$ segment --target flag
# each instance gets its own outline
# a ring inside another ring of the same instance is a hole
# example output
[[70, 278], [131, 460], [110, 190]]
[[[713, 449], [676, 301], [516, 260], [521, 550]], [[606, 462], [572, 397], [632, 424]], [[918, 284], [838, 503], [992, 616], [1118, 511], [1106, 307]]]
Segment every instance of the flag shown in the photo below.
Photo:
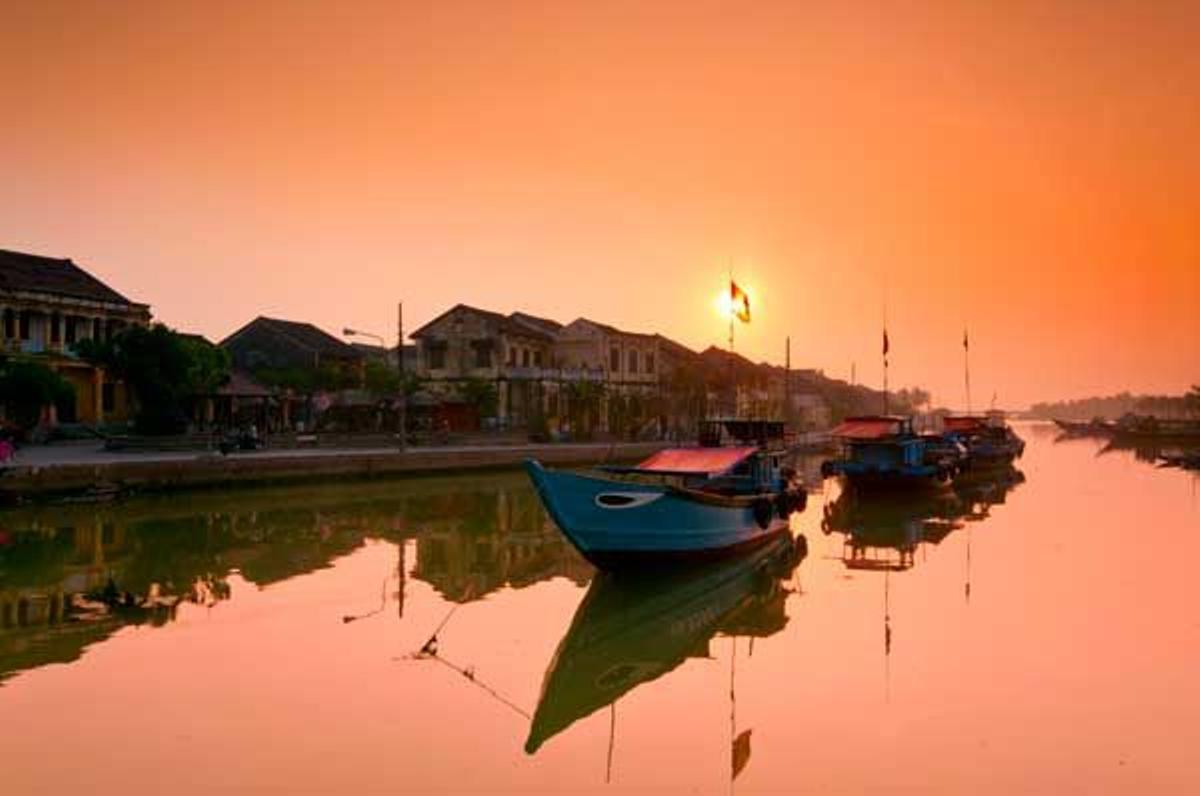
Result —
[[752, 730], [748, 729], [738, 735], [732, 744], [732, 779], [736, 779], [748, 763], [751, 752], [751, 734]]
[[964, 330], [963, 343], [964, 350], [969, 350], [968, 336], [966, 328]]
[[750, 305], [748, 296], [736, 283], [731, 280], [730, 287], [731, 309], [738, 319], [745, 323], [750, 323]]
[[886, 329], [884, 329], [883, 334], [883, 349], [882, 347], [883, 355], [886, 357], [889, 352], [889, 340], [888, 335]]

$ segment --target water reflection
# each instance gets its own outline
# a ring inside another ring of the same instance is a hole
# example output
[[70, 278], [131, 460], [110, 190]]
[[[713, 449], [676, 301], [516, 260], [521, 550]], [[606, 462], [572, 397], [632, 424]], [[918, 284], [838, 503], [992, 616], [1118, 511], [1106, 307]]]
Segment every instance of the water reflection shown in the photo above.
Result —
[[477, 599], [503, 586], [519, 588], [560, 574], [584, 585], [593, 572], [547, 521], [535, 496], [519, 476], [499, 475], [474, 479], [419, 479], [401, 484], [316, 487], [205, 494], [178, 499], [149, 499], [102, 507], [46, 507], [0, 513], [0, 683], [18, 672], [43, 665], [76, 660], [87, 648], [129, 625], [163, 625], [173, 620], [180, 604], [215, 605], [233, 596], [229, 578], [234, 573], [260, 589], [320, 569], [363, 546], [369, 538], [397, 542], [402, 559], [397, 603], [403, 615], [404, 541], [415, 538], [419, 557], [410, 574], [431, 584], [450, 601]]
[[975, 476], [968, 480], [956, 482], [953, 488], [926, 494], [891, 496], [886, 500], [861, 495], [851, 490], [842, 491], [836, 499], [825, 505], [821, 526], [826, 534], [838, 533], [844, 536], [842, 560], [847, 568], [855, 570], [902, 571], [914, 567], [917, 553], [924, 545], [937, 546], [951, 533], [964, 527], [966, 522], [977, 522], [989, 516], [991, 506], [1004, 503], [1009, 492], [1026, 479], [1020, 470], [1010, 467]]
[[639, 685], [659, 679], [693, 657], [709, 657], [709, 642], [718, 634], [764, 638], [779, 632], [788, 624], [784, 604], [789, 590], [780, 583], [791, 575], [806, 550], [802, 537], [794, 541], [790, 534], [785, 533], [750, 554], [725, 561], [663, 574], [634, 576], [603, 573], [596, 576], [577, 611], [548, 668], [525, 748], [532, 755], [548, 740], [577, 721], [613, 703]]

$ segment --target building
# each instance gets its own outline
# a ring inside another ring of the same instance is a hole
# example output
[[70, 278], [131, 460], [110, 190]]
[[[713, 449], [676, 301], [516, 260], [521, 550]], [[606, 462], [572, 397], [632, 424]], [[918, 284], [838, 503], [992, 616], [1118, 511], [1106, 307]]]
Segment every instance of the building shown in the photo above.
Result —
[[553, 359], [559, 323], [523, 313], [507, 315], [462, 304], [458, 304], [411, 333], [418, 349], [416, 373], [431, 393], [447, 398], [471, 393], [477, 397], [482, 394], [481, 385], [490, 385], [494, 390], [494, 406], [476, 405], [470, 425], [487, 423], [492, 420], [505, 427], [524, 428], [544, 422], [557, 393], [553, 387], [556, 377]]
[[131, 405], [123, 385], [106, 377], [103, 370], [81, 360], [74, 352], [75, 343], [87, 339], [108, 339], [128, 326], [149, 324], [151, 316], [148, 305], [132, 301], [102, 282], [69, 259], [59, 259], [0, 249], [0, 351], [10, 356], [38, 361], [58, 372], [73, 387], [73, 399], [48, 408], [43, 419], [45, 423], [70, 422], [98, 423], [127, 420]]
[[309, 323], [270, 318], [259, 316], [225, 338], [219, 345], [230, 353], [232, 367], [257, 375], [260, 380], [267, 381], [308, 376], [320, 386], [362, 388], [366, 356], [358, 349]]

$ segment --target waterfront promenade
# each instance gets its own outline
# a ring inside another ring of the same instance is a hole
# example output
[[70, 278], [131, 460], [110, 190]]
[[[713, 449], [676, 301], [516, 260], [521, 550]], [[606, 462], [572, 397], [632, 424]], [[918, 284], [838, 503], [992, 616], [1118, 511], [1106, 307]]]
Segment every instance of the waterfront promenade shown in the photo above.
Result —
[[670, 443], [660, 442], [574, 443], [506, 445], [445, 445], [409, 448], [403, 452], [394, 447], [285, 449], [223, 454], [210, 451], [119, 452], [105, 451], [101, 445], [57, 445], [24, 447], [10, 465], [0, 470], [0, 503], [91, 494], [136, 491], [155, 492], [281, 482], [451, 472], [515, 467], [531, 457], [554, 465], [583, 465], [611, 461], [630, 461], [647, 456]]

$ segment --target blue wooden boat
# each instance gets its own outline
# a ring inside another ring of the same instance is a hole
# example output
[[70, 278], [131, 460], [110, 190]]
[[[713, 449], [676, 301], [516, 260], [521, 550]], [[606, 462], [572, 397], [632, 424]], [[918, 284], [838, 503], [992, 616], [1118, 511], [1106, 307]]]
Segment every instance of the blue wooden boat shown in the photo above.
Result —
[[785, 526], [790, 513], [804, 509], [807, 497], [794, 472], [782, 465], [782, 440], [783, 424], [760, 421], [708, 421], [702, 431], [702, 441], [709, 444], [664, 450], [633, 467], [607, 467], [597, 474], [547, 470], [537, 461], [527, 461], [526, 468], [552, 519], [576, 548], [591, 562], [602, 569], [617, 569], [669, 559], [693, 559], [730, 554], [765, 543], [773, 531]]
[[932, 440], [914, 432], [911, 418], [882, 415], [848, 418], [831, 432], [831, 436], [842, 444], [842, 456], [822, 463], [822, 475], [827, 478], [840, 477], [852, 488], [890, 488], [905, 489], [935, 487], [948, 484], [956, 474], [963, 454], [957, 445], [948, 446], [944, 440]]
[[986, 416], [966, 415], [945, 417], [943, 421], [944, 435], [947, 439], [958, 441], [967, 449], [967, 467], [972, 469], [1008, 467], [1023, 454], [1025, 443], [1006, 422], [1002, 412], [989, 412]]

